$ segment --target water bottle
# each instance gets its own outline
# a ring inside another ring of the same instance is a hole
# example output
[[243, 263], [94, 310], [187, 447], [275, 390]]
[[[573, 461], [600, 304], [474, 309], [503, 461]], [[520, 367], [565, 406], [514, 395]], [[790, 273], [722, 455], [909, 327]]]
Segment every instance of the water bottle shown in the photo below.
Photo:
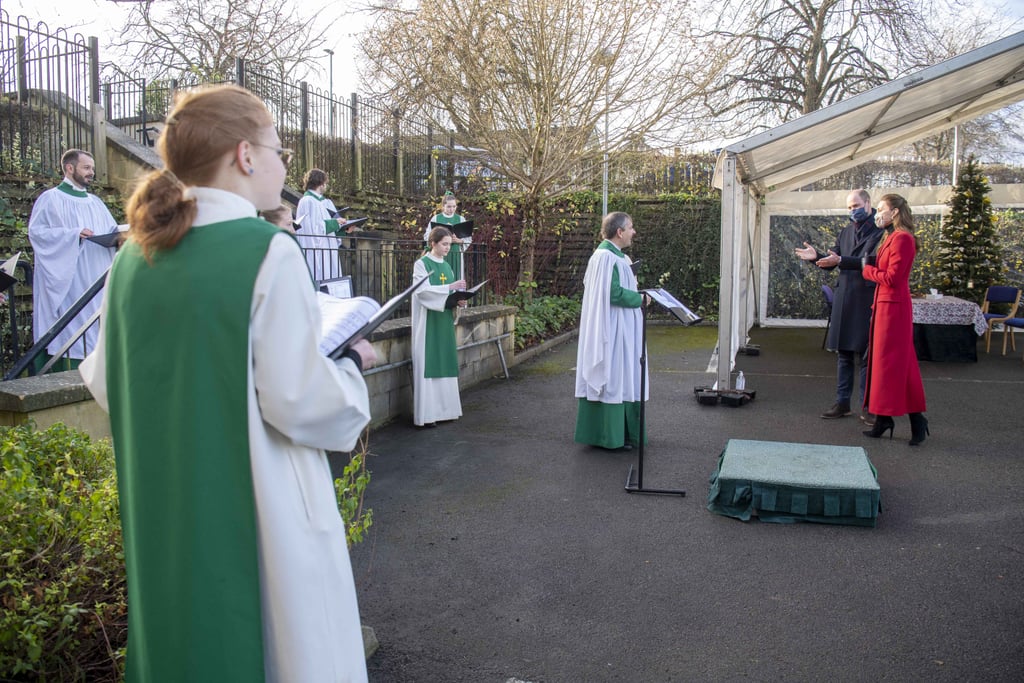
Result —
[[737, 376], [735, 388], [738, 390], [745, 390], [745, 379], [744, 374], [741, 370]]

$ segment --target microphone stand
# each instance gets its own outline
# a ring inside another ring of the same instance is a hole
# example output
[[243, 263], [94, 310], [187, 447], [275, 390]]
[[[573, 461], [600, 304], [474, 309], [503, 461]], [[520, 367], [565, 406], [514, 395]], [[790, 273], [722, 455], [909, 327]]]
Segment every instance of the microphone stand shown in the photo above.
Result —
[[645, 414], [645, 402], [647, 367], [646, 350], [647, 326], [647, 308], [642, 300], [641, 308], [642, 316], [642, 340], [640, 362], [641, 379], [640, 390], [640, 403], [638, 457], [636, 482], [633, 483], [633, 467], [631, 463], [625, 486], [626, 493], [636, 493], [658, 495], [674, 495], [685, 496], [685, 490], [643, 488], [643, 467], [644, 445], [646, 435]]

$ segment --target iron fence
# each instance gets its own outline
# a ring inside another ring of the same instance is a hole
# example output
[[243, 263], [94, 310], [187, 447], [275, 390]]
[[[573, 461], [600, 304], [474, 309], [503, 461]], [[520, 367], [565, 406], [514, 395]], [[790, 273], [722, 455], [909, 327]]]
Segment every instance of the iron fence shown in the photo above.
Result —
[[[326, 238], [334, 243], [330, 248], [302, 247], [312, 272], [321, 274], [325, 277], [350, 276], [352, 280], [352, 291], [354, 296], [368, 296], [382, 303], [400, 293], [412, 283], [413, 269], [417, 260], [424, 255], [424, 244], [421, 240], [409, 239], [395, 239], [369, 236]], [[488, 260], [485, 250], [471, 250], [464, 255], [465, 270], [464, 277], [469, 284], [477, 283], [488, 278]], [[486, 287], [470, 301], [472, 305], [481, 305], [494, 302], [496, 296]], [[408, 316], [410, 311], [409, 301], [398, 308], [397, 316]]]
[[98, 86], [98, 44], [95, 39], [69, 34], [63, 29], [52, 30], [42, 22], [32, 24], [25, 17], [18, 17], [12, 23], [6, 11], [0, 8], [0, 172], [50, 175], [59, 165], [59, 161], [65, 149], [92, 146], [91, 131], [79, 123], [88, 117]]

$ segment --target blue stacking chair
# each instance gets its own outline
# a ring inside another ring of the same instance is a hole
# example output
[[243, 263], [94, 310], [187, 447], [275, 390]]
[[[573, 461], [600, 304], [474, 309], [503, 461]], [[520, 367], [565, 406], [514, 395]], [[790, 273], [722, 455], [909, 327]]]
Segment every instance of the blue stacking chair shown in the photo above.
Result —
[[[1024, 317], [1016, 317], [1003, 320], [1004, 330], [1004, 353], [1005, 355], [1006, 335], [1009, 334], [1011, 343], [1015, 352], [1016, 349], [1013, 334], [1013, 328], [1017, 328], [1024, 329]], [[1024, 361], [1024, 356], [1022, 356], [1022, 361]]]
[[[1015, 318], [1022, 294], [1021, 289], [1010, 286], [991, 286], [987, 289], [982, 308], [982, 312], [987, 322], [987, 328], [985, 333], [986, 343], [986, 353], [990, 352], [991, 335], [995, 324], [1002, 323], [1004, 335], [1003, 342], [1003, 355], [1006, 355], [1007, 339], [1008, 335], [1012, 348], [1016, 350], [1013, 336], [1010, 330], [1014, 325], [1007, 325], [1007, 321]], [[989, 309], [991, 304], [1005, 304], [1010, 306], [1008, 312], [1002, 313], [993, 312]]]

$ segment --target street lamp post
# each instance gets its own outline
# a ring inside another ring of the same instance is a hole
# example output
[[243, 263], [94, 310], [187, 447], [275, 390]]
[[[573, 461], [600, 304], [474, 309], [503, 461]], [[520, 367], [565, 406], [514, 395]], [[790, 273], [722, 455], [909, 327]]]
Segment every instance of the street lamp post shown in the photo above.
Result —
[[614, 64], [615, 51], [610, 47], [606, 47], [600, 50], [598, 58], [602, 67], [606, 70], [604, 88], [604, 141], [603, 164], [602, 209], [602, 220], [608, 213], [609, 155], [610, 142], [609, 127], [609, 97], [611, 70]]
[[330, 136], [333, 138], [335, 134], [335, 104], [333, 94], [333, 60], [334, 52], [333, 50], [324, 48], [324, 52], [329, 56], [329, 91], [330, 113]]
[[604, 133], [603, 173], [602, 206], [602, 218], [608, 214], [608, 186], [609, 164], [609, 151], [608, 102], [608, 90], [606, 85], [605, 94]]

